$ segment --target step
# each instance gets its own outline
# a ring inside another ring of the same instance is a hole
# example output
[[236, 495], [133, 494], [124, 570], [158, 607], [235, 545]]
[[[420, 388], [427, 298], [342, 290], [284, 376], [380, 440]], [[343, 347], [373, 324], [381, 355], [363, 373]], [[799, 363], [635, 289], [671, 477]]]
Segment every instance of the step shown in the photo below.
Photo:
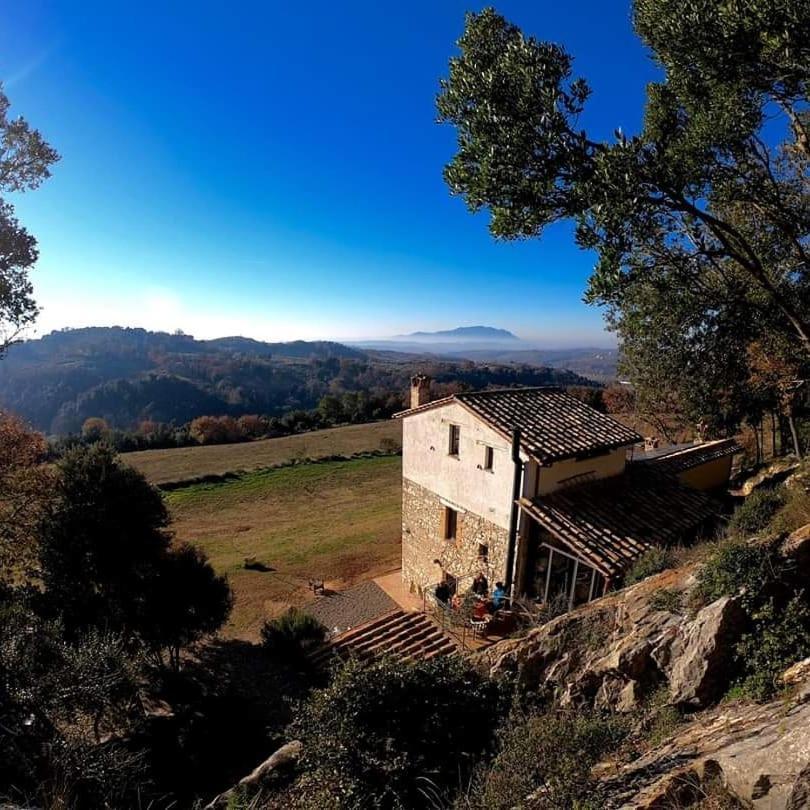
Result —
[[367, 622], [352, 628], [334, 637], [331, 641], [333, 644], [356, 639], [357, 637], [376, 630], [399, 619], [407, 614], [403, 611], [399, 609], [395, 609]]
[[401, 641], [392, 645], [386, 652], [395, 653], [421, 643], [432, 640], [435, 636], [436, 632], [434, 628], [429, 625], [415, 628], [415, 632], [410, 635]]
[[359, 640], [346, 645], [359, 650], [369, 650], [378, 648], [382, 644], [388, 643], [394, 638], [398, 636], [403, 632], [410, 631], [421, 622], [421, 614], [415, 613], [411, 614], [403, 614], [401, 618], [396, 622], [390, 624], [376, 632], [371, 633]]

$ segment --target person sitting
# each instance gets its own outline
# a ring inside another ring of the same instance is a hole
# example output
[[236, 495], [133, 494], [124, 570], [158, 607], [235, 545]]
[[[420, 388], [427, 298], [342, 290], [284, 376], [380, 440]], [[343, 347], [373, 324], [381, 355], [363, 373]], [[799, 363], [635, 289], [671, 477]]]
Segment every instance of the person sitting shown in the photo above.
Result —
[[459, 610], [462, 606], [462, 599], [460, 594], [457, 592], [452, 596], [451, 604], [452, 610]]
[[487, 619], [489, 612], [489, 607], [487, 601], [484, 599], [477, 599], [473, 608], [473, 612], [472, 616], [473, 620], [480, 621]]
[[449, 586], [446, 582], [442, 582], [435, 587], [435, 597], [438, 603], [446, 605], [450, 599], [451, 593]]
[[488, 593], [488, 582], [486, 576], [482, 573], [478, 573], [472, 584], [472, 592], [478, 596], [486, 597]]
[[507, 594], [502, 582], [496, 582], [496, 584], [492, 596], [492, 603], [495, 610], [500, 609], [507, 598]]

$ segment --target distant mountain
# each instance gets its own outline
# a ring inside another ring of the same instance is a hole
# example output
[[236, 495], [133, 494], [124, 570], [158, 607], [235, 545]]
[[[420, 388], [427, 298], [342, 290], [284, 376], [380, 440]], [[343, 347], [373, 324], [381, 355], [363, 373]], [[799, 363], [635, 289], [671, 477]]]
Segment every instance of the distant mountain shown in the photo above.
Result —
[[501, 341], [505, 340], [518, 341], [518, 337], [508, 330], [486, 326], [469, 326], [431, 332], [419, 331], [397, 337], [394, 339], [422, 339], [460, 341], [473, 340], [494, 340]]
[[[518, 385], [578, 385], [588, 382], [572, 372], [523, 364], [471, 364], [465, 360], [399, 352], [372, 354], [364, 350], [329, 341], [264, 342], [238, 336], [199, 341], [191, 336], [117, 327], [94, 327], [59, 331], [11, 347], [6, 357], [0, 360], [0, 408], [16, 412], [48, 434], [76, 433], [88, 417], [103, 417], [114, 429], [131, 430], [145, 420], [181, 426], [200, 415], [228, 415], [259, 414], [274, 416], [315, 408], [326, 395], [358, 394], [356, 405], [363, 418], [379, 418], [401, 407], [411, 374], [422, 372], [432, 375], [438, 391]], [[375, 413], [373, 402], [386, 402], [384, 412]]]

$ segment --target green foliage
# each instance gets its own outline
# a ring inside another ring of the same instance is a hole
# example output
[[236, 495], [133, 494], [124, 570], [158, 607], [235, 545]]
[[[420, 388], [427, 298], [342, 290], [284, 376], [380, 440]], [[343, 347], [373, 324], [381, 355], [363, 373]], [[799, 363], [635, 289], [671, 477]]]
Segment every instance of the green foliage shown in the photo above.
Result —
[[785, 503], [785, 493], [780, 489], [757, 489], [749, 495], [737, 509], [729, 522], [729, 530], [740, 535], [751, 535], [765, 530]]
[[678, 614], [682, 612], [683, 608], [683, 604], [682, 593], [676, 589], [662, 588], [655, 591], [649, 599], [649, 603], [652, 608], [656, 610]]
[[35, 189], [50, 176], [50, 168], [60, 157], [45, 141], [37, 130], [31, 128], [22, 117], [11, 118], [9, 114], [10, 102], [0, 87], [0, 196], [0, 249], [2, 263], [0, 267], [0, 356], [25, 327], [33, 323], [38, 313], [28, 272], [38, 258], [36, 239], [23, 228], [16, 218], [12, 204], [4, 196]]
[[[618, 130], [613, 141], [593, 141], [578, 125], [590, 92], [584, 79], [574, 78], [573, 60], [562, 46], [529, 37], [490, 8], [469, 16], [437, 101], [439, 119], [456, 127], [458, 148], [444, 175], [451, 192], [463, 197], [471, 211], [489, 209], [491, 233], [500, 239], [539, 236], [547, 226], [563, 218], [575, 221], [577, 244], [599, 254], [585, 297], [606, 309], [608, 325], [620, 335], [623, 370], [632, 379], [641, 412], [681, 413], [693, 423], [702, 418], [712, 432], [732, 431], [744, 418], [756, 424], [766, 408], [789, 413], [788, 382], [804, 377], [810, 354], [810, 289], [806, 277], [810, 216], [806, 175], [810, 152], [810, 124], [806, 109], [810, 62], [810, 8], [804, 0], [762, 0], [728, 5], [697, 0], [634, 0], [635, 29], [663, 72], [661, 80], [648, 86], [643, 130], [630, 137]], [[780, 116], [787, 136], [777, 143], [762, 133], [774, 115]], [[772, 363], [774, 345], [780, 345], [778, 363]]]
[[526, 716], [511, 716], [499, 733], [499, 749], [491, 764], [479, 771], [468, 795], [456, 804], [463, 808], [490, 810], [506, 810], [523, 806], [528, 795], [533, 794], [539, 797], [531, 805], [538, 810], [558, 810], [601, 806], [594, 792], [595, 786], [589, 770], [605, 752], [615, 749], [624, 738], [628, 730], [625, 722], [620, 718], [570, 710]]
[[215, 575], [203, 554], [189, 546], [172, 547], [168, 513], [159, 492], [148, 484], [140, 473], [119, 462], [114, 452], [103, 443], [72, 449], [59, 464], [54, 506], [41, 524], [39, 550], [40, 575], [44, 588], [40, 601], [47, 613], [63, 622], [69, 636], [77, 636], [92, 628], [102, 628], [140, 639], [159, 658], [166, 649], [173, 664], [179, 664], [179, 648], [217, 629], [227, 619], [232, 603], [227, 581]]
[[327, 634], [327, 629], [319, 620], [307, 613], [293, 607], [288, 609], [280, 616], [266, 622], [261, 631], [262, 644], [267, 651], [282, 658], [300, 658], [303, 653], [323, 642]]
[[784, 607], [778, 607], [772, 597], [752, 613], [752, 628], [742, 638], [737, 647], [737, 661], [742, 673], [736, 684], [740, 695], [758, 700], [768, 699], [781, 688], [779, 677], [791, 664], [810, 656], [810, 607], [804, 593], [800, 592], [792, 597]]
[[726, 542], [699, 568], [693, 600], [699, 604], [708, 604], [722, 597], [742, 593], [743, 604], [749, 609], [756, 604], [772, 583], [778, 580], [785, 568], [785, 563], [780, 557], [772, 544], [757, 545], [740, 542]]
[[791, 664], [810, 655], [810, 609], [799, 577], [792, 564], [779, 554], [776, 544], [749, 544], [730, 542], [720, 547], [698, 571], [696, 591], [693, 598], [698, 605], [709, 603], [723, 596], [737, 594], [748, 618], [748, 625], [742, 633], [735, 652], [735, 671], [739, 674], [732, 687], [732, 695], [760, 700], [770, 698], [779, 687], [778, 676]]
[[674, 558], [671, 551], [662, 547], [654, 546], [637, 558], [625, 576], [625, 585], [631, 585], [673, 567], [674, 563]]
[[289, 737], [303, 740], [302, 776], [295, 788], [295, 796], [306, 806], [326, 806], [338, 808], [392, 808], [407, 810], [430, 805], [425, 793], [438, 792], [439, 796], [453, 790], [491, 743], [500, 710], [501, 694], [497, 685], [478, 675], [460, 657], [439, 657], [429, 661], [380, 660], [367, 664], [352, 660], [339, 670], [327, 688], [316, 691], [301, 708], [289, 731]]
[[124, 806], [123, 796], [132, 796], [142, 776], [142, 759], [114, 742], [101, 742], [103, 735], [113, 730], [116, 735], [134, 727], [136, 721], [137, 671], [123, 638], [108, 633], [93, 631], [70, 642], [64, 640], [59, 624], [41, 620], [18, 594], [7, 594], [0, 602], [0, 745], [0, 791], [30, 798], [35, 805], [75, 807]]

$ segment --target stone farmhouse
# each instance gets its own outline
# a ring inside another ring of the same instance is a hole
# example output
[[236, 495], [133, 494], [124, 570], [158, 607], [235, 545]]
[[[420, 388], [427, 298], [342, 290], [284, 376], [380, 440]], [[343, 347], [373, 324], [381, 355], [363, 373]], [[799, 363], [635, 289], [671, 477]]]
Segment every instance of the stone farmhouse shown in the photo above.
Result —
[[644, 451], [641, 435], [558, 388], [513, 389], [462, 393], [430, 401], [430, 379], [422, 375], [412, 378], [411, 407], [395, 416], [403, 420], [402, 540], [402, 578], [412, 593], [431, 593], [439, 581], [462, 593], [481, 571], [491, 584], [501, 580], [511, 594], [546, 601], [554, 598], [567, 600], [569, 608], [594, 599], [616, 586], [637, 557], [656, 543], [666, 545], [687, 540], [718, 515], [721, 505], [710, 493], [728, 484], [733, 454], [740, 450], [732, 439]]

